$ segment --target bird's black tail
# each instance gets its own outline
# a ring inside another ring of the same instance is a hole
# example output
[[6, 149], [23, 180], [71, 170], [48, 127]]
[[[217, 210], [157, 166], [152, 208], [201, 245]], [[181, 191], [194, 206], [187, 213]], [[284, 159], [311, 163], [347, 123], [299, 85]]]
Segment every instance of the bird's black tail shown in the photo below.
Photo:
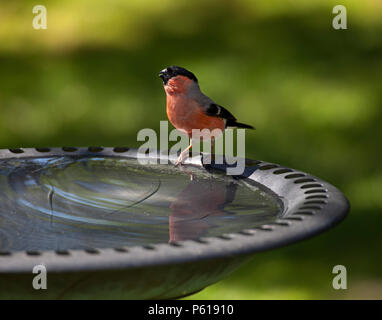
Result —
[[234, 121], [228, 121], [226, 125], [228, 127], [247, 128], [245, 129], [256, 129], [253, 126], [241, 123]]

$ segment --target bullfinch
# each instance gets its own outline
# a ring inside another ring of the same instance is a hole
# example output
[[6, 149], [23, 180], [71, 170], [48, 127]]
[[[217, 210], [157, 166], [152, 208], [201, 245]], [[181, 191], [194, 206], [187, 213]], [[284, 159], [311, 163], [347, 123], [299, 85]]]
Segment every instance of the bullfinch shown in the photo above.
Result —
[[[249, 125], [237, 122], [235, 117], [227, 110], [202, 93], [198, 84], [198, 80], [194, 74], [184, 68], [177, 66], [170, 66], [160, 71], [158, 76], [162, 79], [167, 99], [167, 114], [170, 121], [176, 129], [187, 134], [191, 138], [193, 129], [199, 129], [200, 131], [207, 128], [211, 132], [215, 129], [223, 131], [228, 127], [233, 127], [253, 129], [253, 127]], [[188, 152], [192, 147], [192, 139], [190, 139], [190, 144], [180, 155], [175, 164], [176, 166], [184, 161]], [[210, 135], [213, 144], [215, 138]], [[202, 135], [202, 139], [209, 138]]]

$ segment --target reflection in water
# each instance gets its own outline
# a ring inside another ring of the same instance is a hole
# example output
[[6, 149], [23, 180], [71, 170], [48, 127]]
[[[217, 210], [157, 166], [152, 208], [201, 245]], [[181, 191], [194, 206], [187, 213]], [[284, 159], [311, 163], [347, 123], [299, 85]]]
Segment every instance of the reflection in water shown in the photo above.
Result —
[[12, 159], [0, 160], [0, 250], [55, 250], [115, 247], [152, 244], [198, 238], [202, 236], [216, 236], [273, 221], [282, 210], [275, 196], [244, 179], [237, 180], [217, 172], [210, 173], [201, 168], [190, 168], [193, 179], [186, 173], [170, 165], [139, 165], [135, 159], [103, 157], [52, 157], [46, 158]]
[[182, 192], [177, 196], [176, 200], [171, 203], [170, 207], [172, 210], [169, 219], [170, 242], [191, 239], [196, 239], [202, 237], [207, 233], [208, 229], [213, 227], [215, 223], [225, 217], [229, 218], [229, 212], [224, 210], [225, 206], [229, 204], [234, 200], [236, 191], [238, 185], [234, 182], [222, 183], [208, 182], [195, 180], [192, 175], [192, 180]]

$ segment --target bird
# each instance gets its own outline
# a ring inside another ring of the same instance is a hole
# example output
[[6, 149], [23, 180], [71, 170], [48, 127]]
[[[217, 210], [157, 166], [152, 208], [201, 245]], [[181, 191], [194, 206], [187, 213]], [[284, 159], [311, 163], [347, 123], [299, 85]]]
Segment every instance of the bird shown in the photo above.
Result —
[[[216, 129], [223, 131], [228, 127], [233, 127], [250, 129], [254, 129], [253, 126], [238, 122], [236, 118], [226, 109], [222, 106], [216, 103], [202, 92], [199, 86], [198, 80], [192, 72], [180, 66], [169, 66], [159, 72], [159, 76], [162, 80], [166, 96], [166, 106], [168, 119], [176, 129], [186, 134], [190, 137], [190, 144], [186, 149], [182, 151], [177, 160], [175, 166], [181, 165], [188, 155], [188, 151], [192, 148], [192, 130], [197, 129], [201, 130], [206, 129], [212, 131]], [[214, 141], [214, 137], [210, 137], [213, 145]], [[209, 138], [205, 136], [201, 139]]]

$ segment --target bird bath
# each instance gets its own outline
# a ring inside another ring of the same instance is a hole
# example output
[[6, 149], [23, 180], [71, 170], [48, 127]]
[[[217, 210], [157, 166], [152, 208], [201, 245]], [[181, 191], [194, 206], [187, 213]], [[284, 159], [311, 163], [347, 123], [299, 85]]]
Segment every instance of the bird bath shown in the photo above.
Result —
[[[309, 237], [331, 227], [345, 217], [348, 209], [347, 200], [336, 188], [321, 180], [304, 173], [264, 162], [248, 160], [243, 176], [226, 176], [224, 165], [203, 166], [201, 157], [191, 158], [183, 168], [177, 168], [170, 164], [139, 164], [136, 150], [125, 148], [91, 148], [53, 148], [0, 150], [0, 284], [0, 298], [128, 298], [132, 299], [173, 298], [191, 294], [225, 277], [255, 252], [276, 247]], [[37, 265], [44, 265], [47, 271], [48, 290], [36, 290], [32, 289], [33, 269]], [[158, 158], [168, 157], [157, 153]]]

